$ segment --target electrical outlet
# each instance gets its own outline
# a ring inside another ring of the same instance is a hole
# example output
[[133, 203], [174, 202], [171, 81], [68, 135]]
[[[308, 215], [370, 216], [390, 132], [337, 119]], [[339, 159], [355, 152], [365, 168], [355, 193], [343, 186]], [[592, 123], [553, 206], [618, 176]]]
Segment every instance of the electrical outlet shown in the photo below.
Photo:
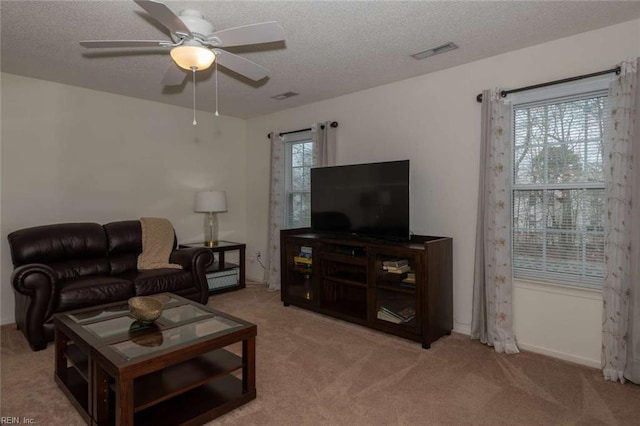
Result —
[[254, 263], [261, 260], [261, 252], [257, 250], [253, 256], [248, 256], [247, 259], [249, 262]]

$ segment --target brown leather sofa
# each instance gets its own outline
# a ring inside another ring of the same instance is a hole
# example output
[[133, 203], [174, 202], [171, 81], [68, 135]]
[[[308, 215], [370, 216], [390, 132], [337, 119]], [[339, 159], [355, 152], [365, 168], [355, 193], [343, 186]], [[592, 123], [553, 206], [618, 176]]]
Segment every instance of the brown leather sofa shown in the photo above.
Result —
[[45, 349], [48, 341], [54, 341], [54, 326], [52, 318], [55, 313], [113, 302], [122, 301], [134, 296], [171, 292], [204, 304], [208, 301], [208, 287], [204, 270], [213, 262], [213, 254], [209, 249], [202, 248], [175, 250], [177, 242], [174, 237], [174, 248], [169, 261], [181, 265], [184, 269], [173, 269], [137, 270], [137, 257], [142, 251], [142, 234], [140, 220], [114, 222], [104, 225], [93, 223], [67, 223], [28, 228], [9, 233], [8, 238], [14, 270], [11, 279], [15, 295], [15, 315], [18, 328], [23, 332], [34, 351]]

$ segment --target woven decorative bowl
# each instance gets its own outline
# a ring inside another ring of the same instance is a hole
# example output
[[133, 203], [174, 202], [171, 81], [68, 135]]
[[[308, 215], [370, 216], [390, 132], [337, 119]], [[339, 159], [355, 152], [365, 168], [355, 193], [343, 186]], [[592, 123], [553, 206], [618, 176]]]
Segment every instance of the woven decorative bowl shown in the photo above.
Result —
[[141, 324], [145, 325], [150, 324], [158, 318], [162, 313], [163, 307], [163, 303], [155, 298], [140, 296], [131, 298], [128, 301], [129, 309], [132, 316]]

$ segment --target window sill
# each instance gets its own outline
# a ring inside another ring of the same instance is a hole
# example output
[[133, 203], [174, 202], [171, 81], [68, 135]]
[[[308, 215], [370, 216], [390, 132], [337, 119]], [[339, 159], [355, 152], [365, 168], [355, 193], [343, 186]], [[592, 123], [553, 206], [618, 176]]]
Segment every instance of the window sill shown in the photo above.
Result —
[[593, 300], [602, 300], [602, 289], [579, 287], [570, 285], [540, 281], [521, 279], [514, 279], [514, 287], [527, 290], [557, 294], [568, 296], [577, 297]]

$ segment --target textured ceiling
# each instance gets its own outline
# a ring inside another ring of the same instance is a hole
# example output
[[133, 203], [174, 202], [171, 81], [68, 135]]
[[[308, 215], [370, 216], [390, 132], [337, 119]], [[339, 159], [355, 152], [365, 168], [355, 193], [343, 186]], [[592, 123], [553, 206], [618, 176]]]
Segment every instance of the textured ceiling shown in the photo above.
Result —
[[[492, 2], [380, 1], [166, 1], [174, 13], [187, 8], [199, 10], [218, 30], [243, 25], [274, 20], [283, 26], [287, 35], [286, 43], [229, 49], [270, 69], [270, 77], [257, 84], [227, 72], [218, 75], [220, 114], [247, 118], [326, 99], [458, 65], [513, 50], [640, 17], [640, 2], [561, 1]], [[129, 49], [116, 52], [85, 49], [77, 43], [82, 40], [111, 39], [168, 39], [162, 28], [132, 1], [1, 1], [1, 23], [2, 71], [47, 80], [186, 107], [192, 106], [192, 84], [189, 79], [182, 87], [163, 87], [160, 82], [170, 60], [168, 52], [162, 49]], [[199, 110], [214, 111], [214, 79], [210, 70], [197, 73], [197, 101]], [[457, 50], [417, 62], [408, 55], [452, 41], [461, 47]], [[280, 101], [270, 97], [288, 91], [298, 92], [299, 96]]]

